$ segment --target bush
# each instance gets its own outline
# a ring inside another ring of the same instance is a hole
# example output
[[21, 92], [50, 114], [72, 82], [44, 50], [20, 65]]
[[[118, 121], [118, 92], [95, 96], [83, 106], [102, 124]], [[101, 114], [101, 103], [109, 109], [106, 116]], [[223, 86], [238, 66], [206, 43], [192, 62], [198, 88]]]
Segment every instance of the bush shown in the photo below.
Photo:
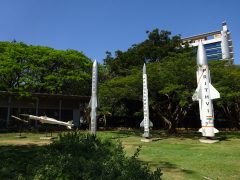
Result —
[[[67, 179], [100, 180], [110, 180], [114, 179], [125, 180], [130, 179], [134, 180], [149, 179], [160, 179], [161, 174], [160, 168], [153, 172], [150, 171], [147, 165], [137, 159], [140, 149], [139, 147], [135, 153], [131, 158], [126, 157], [120, 142], [118, 142], [107, 140], [102, 140], [93, 135], [85, 134], [81, 134], [77, 132], [69, 133], [60, 135], [59, 139], [51, 144], [43, 147], [35, 153], [31, 160], [28, 161], [26, 167], [21, 167], [21, 171], [17, 172], [18, 168], [15, 169], [15, 176], [19, 179]], [[19, 165], [24, 163], [18, 162]]]

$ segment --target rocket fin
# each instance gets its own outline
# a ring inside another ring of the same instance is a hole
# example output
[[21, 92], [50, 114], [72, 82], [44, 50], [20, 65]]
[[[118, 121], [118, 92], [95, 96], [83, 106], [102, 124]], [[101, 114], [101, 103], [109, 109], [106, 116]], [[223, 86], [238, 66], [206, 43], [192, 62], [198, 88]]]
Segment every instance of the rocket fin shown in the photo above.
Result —
[[152, 127], [153, 127], [153, 124], [150, 120], [149, 122], [149, 126]]
[[198, 100], [200, 99], [204, 99], [202, 97], [202, 87], [200, 85], [198, 92]]
[[[88, 108], [92, 108], [92, 96], [89, 102], [88, 107]], [[98, 105], [98, 101], [99, 100], [95, 101], [95, 106], [97, 109]]]
[[216, 99], [220, 98], [220, 93], [210, 84], [212, 83], [209, 83], [210, 91], [210, 95], [211, 99]]
[[201, 86], [198, 86], [196, 90], [195, 91], [195, 92], [192, 97], [192, 100], [195, 101], [199, 101], [197, 100], [202, 99]]
[[192, 97], [193, 102], [194, 101], [198, 101], [198, 93], [199, 92], [195, 91]]
[[144, 127], [144, 120], [142, 120], [141, 124], [140, 122], [140, 127]]
[[[140, 127], [144, 127], [144, 120], [142, 120], [141, 124], [140, 122]], [[149, 123], [149, 127], [153, 127], [153, 124], [150, 120]]]
[[89, 108], [91, 108], [92, 100], [92, 96], [89, 102], [88, 107]]
[[215, 127], [214, 129], [214, 133], [218, 133], [219, 131], [219, 129], [218, 131]]
[[96, 109], [98, 106], [98, 98], [96, 98], [95, 105]]

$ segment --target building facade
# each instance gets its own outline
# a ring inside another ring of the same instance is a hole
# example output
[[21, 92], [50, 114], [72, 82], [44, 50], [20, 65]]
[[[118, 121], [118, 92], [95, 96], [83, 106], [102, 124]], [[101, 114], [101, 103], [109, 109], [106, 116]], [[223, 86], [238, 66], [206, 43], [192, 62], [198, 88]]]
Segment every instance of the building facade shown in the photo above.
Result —
[[224, 22], [222, 24], [222, 29], [193, 36], [184, 38], [182, 38], [183, 43], [184, 42], [188, 42], [190, 46], [194, 46], [192, 47], [198, 46], [199, 41], [201, 40], [203, 43], [206, 50], [207, 57], [209, 61], [212, 60], [227, 60], [232, 64], [234, 60], [234, 56], [232, 43], [231, 34], [227, 26], [227, 24], [228, 23]]
[[86, 96], [68, 95], [52, 94], [38, 93], [34, 93], [30, 95], [32, 96], [26, 97], [20, 97], [17, 93], [13, 93], [2, 91], [0, 91], [0, 128], [9, 127], [14, 126], [14, 121], [11, 117], [11, 115], [18, 116], [21, 114], [29, 114], [39, 116], [47, 116], [58, 120], [67, 122], [68, 121], [73, 120], [73, 124], [77, 127], [81, 126], [80, 125], [80, 119], [83, 115], [84, 108], [91, 98]]

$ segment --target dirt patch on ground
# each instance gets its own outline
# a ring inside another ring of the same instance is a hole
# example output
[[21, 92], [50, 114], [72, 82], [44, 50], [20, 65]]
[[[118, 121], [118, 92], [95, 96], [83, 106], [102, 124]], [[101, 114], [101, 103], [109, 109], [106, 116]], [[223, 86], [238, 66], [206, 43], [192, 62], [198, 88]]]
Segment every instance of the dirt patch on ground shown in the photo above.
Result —
[[49, 144], [53, 141], [49, 140], [33, 141], [32, 140], [24, 139], [13, 139], [9, 140], [2, 140], [0, 141], [0, 145], [14, 145], [12, 144], [17, 145], [44, 145]]

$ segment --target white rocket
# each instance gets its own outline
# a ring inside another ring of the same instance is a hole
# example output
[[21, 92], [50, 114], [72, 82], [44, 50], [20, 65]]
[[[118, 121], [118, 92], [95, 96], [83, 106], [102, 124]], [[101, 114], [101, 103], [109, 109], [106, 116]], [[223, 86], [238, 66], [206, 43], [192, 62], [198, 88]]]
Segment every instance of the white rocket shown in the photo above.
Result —
[[220, 95], [218, 91], [212, 86], [211, 81], [210, 73], [207, 60], [205, 49], [201, 41], [200, 41], [198, 46], [197, 57], [198, 70], [197, 71], [197, 81], [198, 85], [196, 90], [192, 98], [195, 101], [199, 101], [199, 107], [201, 123], [202, 128], [199, 129], [199, 132], [201, 132], [203, 136], [207, 137], [211, 137], [210, 138], [215, 136], [215, 132], [216, 133], [220, 132], [218, 130], [214, 128], [214, 113], [212, 101], [214, 99], [220, 98]]
[[56, 120], [57, 119], [46, 117], [48, 116], [37, 116], [26, 114], [19, 114], [22, 116], [28, 117], [30, 119], [39, 121], [44, 124], [54, 124], [66, 126], [69, 129], [71, 129], [74, 125], [73, 126], [72, 121], [65, 122]]
[[146, 66], [144, 62], [143, 71], [143, 106], [144, 118], [142, 122], [140, 123], [140, 127], [144, 127], [144, 132], [143, 137], [145, 138], [149, 138], [150, 136], [150, 127], [154, 126], [153, 125], [151, 121], [149, 119], [149, 111], [148, 96], [148, 92], [147, 81]]
[[97, 96], [98, 80], [98, 67], [96, 59], [93, 64], [92, 71], [92, 94], [90, 102], [90, 104], [89, 104], [91, 108], [91, 119], [90, 130], [91, 134], [96, 134], [97, 124], [96, 120], [97, 112], [98, 103], [97, 100]]
[[222, 59], [229, 59], [231, 58], [229, 46], [229, 40], [228, 36], [230, 36], [230, 34], [227, 27], [226, 22], [223, 22], [223, 30], [221, 32], [221, 43], [222, 55]]

